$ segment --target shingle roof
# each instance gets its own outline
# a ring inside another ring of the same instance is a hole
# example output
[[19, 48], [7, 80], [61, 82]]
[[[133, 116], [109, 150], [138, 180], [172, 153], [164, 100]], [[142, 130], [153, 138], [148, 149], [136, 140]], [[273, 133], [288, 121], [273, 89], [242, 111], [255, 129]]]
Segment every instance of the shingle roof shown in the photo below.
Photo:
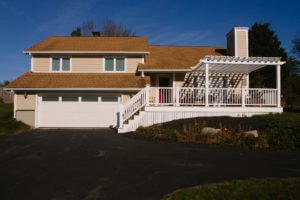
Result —
[[188, 69], [196, 65], [199, 61], [201, 59], [208, 55], [214, 55], [219, 56], [224, 55], [225, 48], [221, 47], [204, 47], [182, 46], [158, 46], [151, 45], [149, 48], [150, 54], [146, 56], [145, 60], [145, 64], [140, 64], [138, 69]]
[[91, 37], [93, 36], [87, 37], [72, 37], [56, 36], [52, 36], [33, 46], [29, 48], [25, 49], [25, 51], [140, 51], [145, 52], [143, 51], [148, 51], [148, 39], [145, 37]]
[[148, 77], [143, 78], [132, 73], [115, 74], [113, 73], [44, 73], [26, 72], [8, 85], [7, 88], [142, 88], [150, 82]]

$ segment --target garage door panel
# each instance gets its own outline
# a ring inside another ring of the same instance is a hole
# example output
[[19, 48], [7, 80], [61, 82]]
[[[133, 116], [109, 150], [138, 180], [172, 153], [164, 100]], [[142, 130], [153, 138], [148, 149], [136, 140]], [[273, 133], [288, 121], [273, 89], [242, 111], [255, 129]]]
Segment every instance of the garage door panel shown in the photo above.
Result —
[[41, 101], [39, 104], [39, 126], [42, 127], [102, 127], [117, 126], [117, 114], [119, 110], [119, 104], [115, 102], [107, 102], [103, 103], [99, 102], [45, 102]]

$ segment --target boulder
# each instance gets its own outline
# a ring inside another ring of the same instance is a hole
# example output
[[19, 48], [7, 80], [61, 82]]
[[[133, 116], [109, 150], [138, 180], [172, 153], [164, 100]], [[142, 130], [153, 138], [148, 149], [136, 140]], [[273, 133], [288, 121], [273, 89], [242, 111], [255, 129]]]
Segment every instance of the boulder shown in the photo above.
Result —
[[221, 132], [221, 129], [218, 129], [209, 127], [205, 127], [202, 129], [202, 133], [204, 134], [208, 134], [215, 135]]
[[249, 136], [258, 137], [258, 131], [256, 130], [251, 130], [243, 133], [247, 136]]

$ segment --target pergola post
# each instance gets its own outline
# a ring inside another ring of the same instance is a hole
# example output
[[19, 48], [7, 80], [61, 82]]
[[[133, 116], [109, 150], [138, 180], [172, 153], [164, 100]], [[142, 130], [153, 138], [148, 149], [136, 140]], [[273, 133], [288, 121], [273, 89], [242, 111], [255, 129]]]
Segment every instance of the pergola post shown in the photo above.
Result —
[[248, 91], [249, 87], [249, 83], [250, 85], [249, 78], [249, 73], [245, 75], [246, 77], [246, 88]]
[[281, 66], [280, 65], [276, 65], [276, 73], [277, 77], [276, 80], [277, 96], [277, 107], [281, 107], [281, 69], [280, 71]]
[[209, 94], [209, 65], [207, 62], [205, 65], [205, 106], [208, 107], [209, 105], [209, 100], [208, 96], [209, 98], [208, 92]]

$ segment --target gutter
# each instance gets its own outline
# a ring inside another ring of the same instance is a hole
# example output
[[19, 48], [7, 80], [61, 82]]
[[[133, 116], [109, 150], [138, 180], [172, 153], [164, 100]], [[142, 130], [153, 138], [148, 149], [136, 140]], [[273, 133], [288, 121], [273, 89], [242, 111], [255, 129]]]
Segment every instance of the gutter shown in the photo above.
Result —
[[138, 69], [139, 72], [187, 72], [192, 71], [191, 69]]
[[139, 91], [143, 88], [4, 88], [4, 90], [11, 91]]
[[23, 51], [24, 54], [30, 54], [28, 55], [35, 54], [118, 54], [133, 55], [137, 55], [142, 54], [140, 55], [150, 54], [150, 52], [148, 51]]

